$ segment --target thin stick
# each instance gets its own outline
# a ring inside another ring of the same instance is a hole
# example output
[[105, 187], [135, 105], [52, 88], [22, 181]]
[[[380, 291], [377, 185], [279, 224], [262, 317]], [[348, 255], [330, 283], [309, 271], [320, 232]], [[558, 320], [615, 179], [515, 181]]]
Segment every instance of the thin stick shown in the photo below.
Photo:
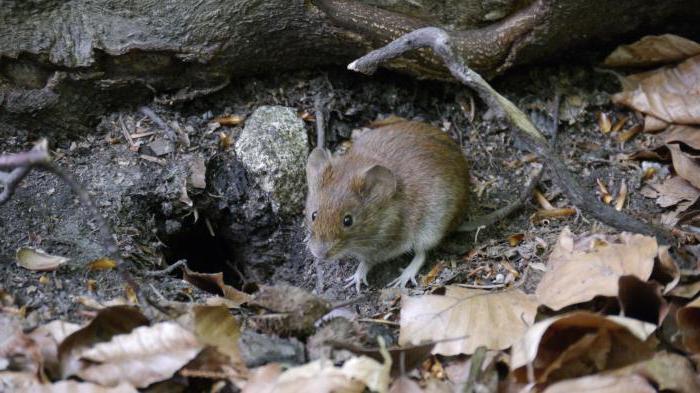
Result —
[[321, 148], [325, 148], [325, 127], [324, 108], [324, 104], [322, 101], [321, 95], [320, 93], [315, 96], [314, 104], [314, 108], [316, 121], [317, 143], [317, 147]]
[[167, 275], [171, 273], [178, 268], [179, 268], [184, 265], [186, 267], [187, 260], [185, 259], [181, 259], [164, 269], [155, 271], [149, 271], [144, 273], [145, 276], [162, 276]]
[[163, 120], [154, 112], [150, 108], [143, 106], [138, 110], [145, 115], [157, 125], [165, 132], [167, 138], [172, 141], [176, 141], [178, 139], [175, 131]]
[[508, 118], [515, 127], [515, 131], [521, 136], [527, 148], [539, 156], [546, 165], [554, 182], [559, 185], [572, 204], [604, 223], [621, 230], [656, 236], [658, 241], [663, 244], [669, 244], [673, 241], [670, 232], [662, 228], [650, 225], [629, 216], [599, 202], [590, 191], [581, 187], [560, 157], [552, 149], [544, 137], [530, 121], [527, 116], [511, 102], [497, 92], [477, 73], [464, 65], [454, 53], [451, 47], [449, 34], [442, 29], [430, 27], [413, 31], [395, 40], [384, 47], [373, 51], [349, 64], [349, 69], [368, 74], [372, 74], [381, 63], [399, 56], [410, 50], [426, 47], [430, 47], [442, 60], [455, 78], [478, 93], [482, 100], [499, 116]]

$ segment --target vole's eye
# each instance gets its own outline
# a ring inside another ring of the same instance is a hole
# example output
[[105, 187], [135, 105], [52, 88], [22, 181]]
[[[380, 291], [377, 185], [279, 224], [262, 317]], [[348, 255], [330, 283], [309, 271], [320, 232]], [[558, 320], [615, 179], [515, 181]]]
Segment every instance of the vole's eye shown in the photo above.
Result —
[[349, 227], [353, 224], [353, 220], [352, 216], [348, 214], [347, 216], [346, 214], [343, 220], [343, 224], [345, 227]]
[[315, 220], [317, 217], [317, 211], [313, 211], [315, 212], [312, 212], [311, 216], [311, 220], [314, 221], [315, 221]]

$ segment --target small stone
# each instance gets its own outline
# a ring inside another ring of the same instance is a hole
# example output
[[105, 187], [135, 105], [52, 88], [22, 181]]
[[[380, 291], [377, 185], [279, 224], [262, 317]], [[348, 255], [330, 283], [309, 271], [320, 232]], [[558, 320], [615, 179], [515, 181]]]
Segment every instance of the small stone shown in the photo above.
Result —
[[174, 151], [174, 144], [170, 141], [169, 141], [164, 138], [157, 138], [152, 142], [147, 145], [152, 151], [155, 156], [162, 156], [170, 153]]
[[494, 283], [499, 284], [503, 283], [505, 281], [505, 277], [502, 273], [498, 273], [495, 278]]
[[299, 214], [303, 208], [306, 189], [305, 169], [308, 152], [308, 140], [303, 121], [298, 117], [295, 109], [278, 106], [263, 106], [254, 111], [252, 115], [246, 120], [245, 126], [235, 144], [235, 151], [241, 162], [259, 187], [269, 195], [273, 211], [278, 214], [289, 217]]

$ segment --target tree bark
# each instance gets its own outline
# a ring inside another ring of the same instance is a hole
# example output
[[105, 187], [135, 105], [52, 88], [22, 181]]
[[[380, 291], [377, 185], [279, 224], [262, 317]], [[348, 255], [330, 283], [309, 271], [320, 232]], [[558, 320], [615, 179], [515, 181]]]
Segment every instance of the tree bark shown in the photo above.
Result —
[[[79, 133], [92, 130], [102, 114], [116, 106], [144, 103], [154, 98], [166, 103], [186, 100], [218, 90], [238, 76], [280, 70], [345, 64], [367, 52], [419, 27], [436, 25], [450, 30], [458, 54], [474, 69], [488, 76], [495, 76], [515, 66], [555, 58], [582, 45], [614, 41], [625, 35], [663, 25], [679, 15], [689, 20], [700, 16], [700, 0], [672, 0], [653, 2], [642, 0], [560, 0], [459, 2], [454, 0], [423, 0], [419, 2], [396, 2], [373, 0], [177, 0], [165, 2], [153, 0], [132, 1], [126, 0], [7, 0], [0, 9], [0, 120], [4, 125], [35, 129], [44, 133], [53, 131]], [[428, 52], [419, 52], [415, 56], [391, 62], [388, 66], [423, 78], [448, 79], [449, 75], [440, 62]], [[404, 3], [426, 4], [414, 10]], [[480, 5], [466, 8], [465, 3]]]

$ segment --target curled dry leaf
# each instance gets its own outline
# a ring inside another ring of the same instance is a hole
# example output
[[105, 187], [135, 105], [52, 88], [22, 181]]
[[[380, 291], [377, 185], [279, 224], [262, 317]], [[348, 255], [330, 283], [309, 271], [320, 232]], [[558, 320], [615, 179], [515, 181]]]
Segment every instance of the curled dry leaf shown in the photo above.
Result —
[[61, 342], [58, 348], [58, 356], [61, 367], [61, 373], [64, 378], [73, 375], [79, 370], [81, 366], [78, 359], [85, 350], [97, 343], [110, 340], [113, 336], [128, 333], [140, 326], [148, 325], [149, 321], [139, 310], [134, 307], [128, 306], [114, 306], [100, 310], [92, 321], [86, 326], [72, 333]]
[[690, 361], [686, 357], [676, 354], [663, 351], [655, 354], [653, 358], [619, 369], [609, 372], [610, 375], [625, 377], [636, 375], [642, 376], [648, 380], [653, 381], [660, 391], [671, 391], [681, 393], [689, 393], [700, 392], [700, 383], [695, 376], [695, 371]]
[[18, 265], [24, 268], [35, 271], [52, 271], [57, 269], [61, 265], [69, 261], [69, 258], [53, 255], [51, 255], [40, 249], [27, 247], [22, 247], [17, 250], [16, 254], [16, 258]]
[[123, 383], [115, 387], [105, 387], [91, 383], [86, 382], [68, 381], [59, 381], [52, 384], [42, 384], [32, 373], [3, 371], [0, 374], [0, 392], [49, 393], [137, 393], [136, 389], [127, 383]]
[[620, 276], [619, 283], [619, 290], [618, 299], [624, 316], [658, 325], [662, 323], [668, 313], [668, 304], [661, 294], [662, 288], [660, 285], [654, 282], [646, 282], [633, 275]]
[[186, 267], [183, 270], [183, 279], [198, 288], [203, 290], [223, 297], [228, 300], [227, 305], [231, 306], [236, 305], [236, 308], [250, 299], [250, 295], [224, 283], [223, 273], [200, 273], [192, 271]]
[[436, 344], [433, 353], [445, 355], [471, 354], [480, 346], [497, 350], [509, 348], [527, 329], [528, 325], [534, 322], [537, 304], [532, 297], [517, 289], [497, 292], [448, 286], [444, 296], [434, 295], [427, 295], [415, 297], [402, 296], [401, 318], [399, 344], [403, 346], [410, 344], [414, 345], [429, 341], [445, 340]]
[[694, 353], [700, 353], [700, 298], [696, 298], [695, 300], [678, 310], [676, 316], [677, 324], [682, 337], [682, 346], [688, 351]]
[[319, 360], [281, 372], [280, 365], [271, 364], [252, 370], [249, 379], [242, 388], [242, 393], [295, 393], [303, 391], [325, 393], [337, 392], [350, 393], [359, 393], [364, 391], [366, 387], [373, 391], [387, 393], [390, 381], [389, 372], [392, 361], [388, 360], [383, 364], [365, 356], [349, 359], [342, 367], [335, 367], [330, 361]]
[[153, 383], [170, 378], [173, 374], [197, 355], [203, 346], [192, 333], [173, 322], [164, 322], [151, 326], [143, 326], [135, 329], [129, 334], [114, 336], [111, 341], [98, 344], [82, 353], [82, 358], [90, 362], [77, 373], [82, 379], [108, 386], [113, 386], [122, 381], [127, 381], [136, 387], [143, 388]]
[[629, 318], [613, 316], [605, 316], [588, 312], [575, 312], [554, 317], [541, 321], [531, 326], [518, 342], [514, 343], [511, 353], [511, 368], [517, 381], [528, 382], [527, 367], [532, 367], [532, 374], [536, 382], [541, 383], [587, 375], [608, 369], [623, 367], [651, 357], [655, 346], [653, 339], [648, 340], [656, 328], [655, 325]]
[[102, 257], [92, 261], [88, 265], [88, 269], [92, 271], [103, 270], [109, 270], [114, 269], [117, 265], [116, 261], [106, 257]]
[[670, 254], [668, 245], [659, 246], [659, 253], [658, 258], [655, 262], [654, 268], [652, 272], [651, 279], [663, 285], [663, 294], [665, 295], [670, 293], [678, 284], [680, 282], [681, 274], [680, 270], [674, 259]]
[[226, 307], [220, 306], [196, 306], [193, 308], [194, 320], [194, 332], [201, 343], [214, 347], [223, 354], [228, 356], [231, 362], [238, 364], [242, 364], [238, 343], [241, 334], [239, 322], [234, 318]]
[[696, 150], [700, 150], [700, 128], [684, 125], [673, 125], [659, 135], [664, 144], [678, 142], [682, 143]]
[[390, 390], [389, 388], [389, 393], [423, 393], [424, 391], [418, 383], [406, 376], [402, 376], [393, 381]]
[[612, 97], [613, 102], [653, 116], [667, 123], [686, 124], [700, 124], [700, 55], [688, 59], [675, 67], [661, 69], [641, 80], [635, 89], [615, 94]]
[[611, 67], [634, 67], [658, 65], [671, 63], [683, 60], [696, 55], [700, 54], [700, 44], [686, 38], [671, 34], [665, 34], [657, 36], [645, 36], [635, 43], [620, 46], [613, 51], [604, 61], [604, 65]]
[[598, 393], [618, 393], [622, 392], [629, 393], [656, 393], [656, 389], [649, 384], [642, 376], [634, 375], [620, 377], [605, 375], [592, 375], [574, 379], [561, 381], [550, 386], [543, 391], [543, 393], [570, 393], [575, 392]]
[[50, 376], [56, 379], [60, 378], [60, 367], [58, 355], [58, 348], [60, 343], [67, 337], [80, 329], [79, 325], [62, 321], [55, 320], [39, 327], [32, 331], [29, 335], [37, 344], [41, 352], [44, 364], [44, 368]]
[[592, 300], [596, 296], [618, 296], [618, 278], [623, 275], [634, 275], [645, 281], [650, 277], [658, 250], [656, 238], [635, 234], [621, 233], [619, 243], [613, 243], [600, 239], [591, 243], [588, 249], [584, 251], [576, 249], [581, 247], [577, 246], [569, 229], [565, 228], [562, 232], [559, 240], [548, 261], [548, 270], [538, 285], [536, 292], [539, 302], [556, 311], [570, 305]]
[[684, 152], [678, 144], [672, 143], [666, 145], [670, 151], [674, 168], [678, 174], [694, 186], [700, 189], [700, 155], [694, 156]]
[[657, 206], [668, 207], [678, 205], [679, 212], [685, 211], [691, 205], [700, 198], [700, 190], [681, 177], [679, 176], [674, 176], [659, 184], [649, 184], [642, 189], [642, 194], [648, 197], [656, 199]]

